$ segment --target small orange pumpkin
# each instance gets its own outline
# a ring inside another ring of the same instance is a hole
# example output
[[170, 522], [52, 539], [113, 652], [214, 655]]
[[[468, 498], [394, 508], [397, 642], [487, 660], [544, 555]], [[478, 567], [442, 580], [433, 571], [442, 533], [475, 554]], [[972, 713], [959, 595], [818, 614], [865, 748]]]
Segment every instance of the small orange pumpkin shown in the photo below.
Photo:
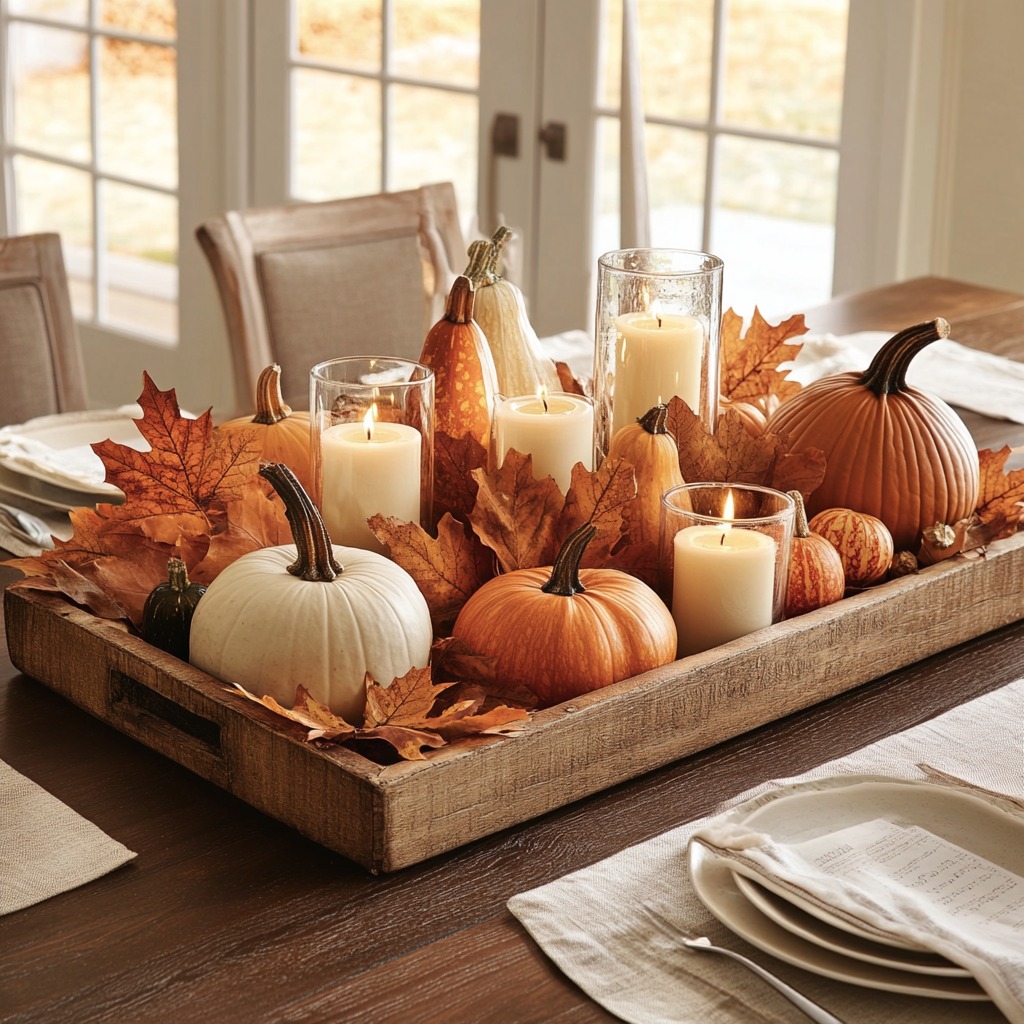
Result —
[[847, 508], [831, 508], [818, 513], [810, 520], [809, 529], [825, 538], [837, 550], [842, 562], [847, 587], [865, 587], [884, 579], [893, 560], [894, 546], [892, 535], [883, 522], [876, 517]]
[[767, 416], [764, 410], [758, 405], [752, 402], [734, 401], [723, 395], [720, 395], [718, 409], [719, 420], [727, 410], [733, 410], [739, 417], [748, 434], [754, 437], [758, 437], [765, 433], [767, 422]]
[[680, 470], [677, 443], [666, 427], [668, 407], [663, 403], [653, 407], [635, 423], [626, 425], [616, 432], [609, 445], [608, 458], [622, 458], [634, 466], [637, 488], [636, 517], [630, 520], [630, 539], [635, 542], [651, 541], [655, 543], [659, 542], [662, 495], [671, 488], [682, 485], [684, 481]]
[[281, 367], [273, 363], [262, 371], [257, 382], [255, 398], [256, 411], [254, 417], [241, 417], [227, 421], [216, 428], [222, 433], [245, 429], [254, 431], [260, 444], [263, 461], [284, 463], [293, 471], [306, 491], [313, 494], [313, 478], [311, 460], [310, 418], [308, 412], [294, 412], [283, 400], [280, 382]]
[[492, 578], [471, 595], [456, 619], [453, 634], [475, 652], [493, 659], [495, 671], [504, 682], [531, 689], [543, 707], [552, 705], [675, 660], [678, 636], [672, 615], [654, 591], [640, 580], [620, 570], [605, 568], [579, 569], [582, 554], [597, 530], [588, 522], [567, 537], [552, 567], [520, 569]]
[[839, 601], [845, 593], [845, 575], [843, 563], [838, 551], [829, 540], [809, 529], [802, 494], [798, 491], [789, 491], [795, 503], [795, 524], [791, 550], [785, 605], [787, 618]]

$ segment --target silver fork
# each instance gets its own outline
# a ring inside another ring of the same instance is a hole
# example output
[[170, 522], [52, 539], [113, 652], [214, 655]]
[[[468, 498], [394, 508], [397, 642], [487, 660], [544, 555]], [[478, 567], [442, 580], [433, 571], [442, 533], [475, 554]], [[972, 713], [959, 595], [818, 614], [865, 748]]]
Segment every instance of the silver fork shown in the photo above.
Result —
[[750, 959], [727, 948], [714, 945], [708, 937], [694, 934], [664, 917], [651, 903], [643, 902], [642, 907], [664, 935], [677, 940], [689, 950], [718, 953], [743, 965], [769, 984], [817, 1024], [844, 1024], [840, 1019]]

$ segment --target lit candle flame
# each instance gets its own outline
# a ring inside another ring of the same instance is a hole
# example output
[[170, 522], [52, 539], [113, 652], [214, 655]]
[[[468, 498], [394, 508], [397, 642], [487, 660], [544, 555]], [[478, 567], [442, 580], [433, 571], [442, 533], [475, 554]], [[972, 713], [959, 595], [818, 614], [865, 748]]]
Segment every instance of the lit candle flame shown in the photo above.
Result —
[[377, 407], [374, 401], [371, 405], [363, 419], [363, 423], [368, 443], [372, 440], [374, 429], [374, 424], [377, 417]]
[[730, 489], [727, 493], [723, 506], [722, 519], [724, 520], [721, 525], [722, 534], [720, 544], [724, 546], [727, 533], [732, 528], [732, 521], [735, 517], [733, 493]]
[[658, 327], [662, 328], [662, 316], [660, 304], [656, 299], [650, 306], [650, 313], [657, 321]]

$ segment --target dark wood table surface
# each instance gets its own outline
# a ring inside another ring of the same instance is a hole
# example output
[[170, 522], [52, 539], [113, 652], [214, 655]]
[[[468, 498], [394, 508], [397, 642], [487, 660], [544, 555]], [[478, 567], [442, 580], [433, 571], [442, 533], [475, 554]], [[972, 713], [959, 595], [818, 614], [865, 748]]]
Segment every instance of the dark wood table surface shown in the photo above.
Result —
[[[553, 967], [505, 908], [507, 898], [712, 811], [719, 802], [769, 778], [796, 774], [914, 724], [1024, 675], [1024, 620], [614, 789], [394, 875], [376, 877], [302, 837], [86, 714], [13, 668], [4, 645], [0, 655], [0, 757], [139, 854], [131, 864], [80, 888], [0, 918], [0, 1020], [5, 1022], [160, 1021], [261, 1022], [265, 1021], [572, 1022], [613, 1020]], [[951, 321], [955, 340], [1024, 360], [1024, 296], [927, 277], [836, 300], [807, 315], [813, 331], [893, 330], [940, 314]], [[965, 415], [981, 447], [1024, 443], [1024, 427]], [[9, 583], [18, 574], [0, 567], [0, 582]]]

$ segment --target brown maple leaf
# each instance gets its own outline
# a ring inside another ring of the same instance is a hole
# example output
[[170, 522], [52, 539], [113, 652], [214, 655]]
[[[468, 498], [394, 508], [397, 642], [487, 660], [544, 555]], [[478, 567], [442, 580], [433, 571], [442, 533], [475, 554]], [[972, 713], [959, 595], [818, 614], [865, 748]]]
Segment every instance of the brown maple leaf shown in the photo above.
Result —
[[980, 477], [979, 498], [977, 508], [977, 516], [980, 523], [996, 531], [991, 539], [1012, 534], [1024, 520], [1024, 468], [1007, 472], [1004, 467], [1013, 451], [1008, 445], [996, 451], [986, 449], [979, 451]]
[[387, 686], [383, 686], [368, 676], [366, 683], [367, 698], [363, 729], [372, 729], [382, 725], [403, 726], [413, 728], [421, 728], [440, 694], [453, 684], [449, 683], [434, 684], [429, 666], [422, 668], [413, 668]]
[[452, 620], [470, 595], [485, 581], [494, 575], [494, 556], [475, 535], [446, 513], [438, 524], [436, 539], [415, 523], [407, 523], [392, 517], [377, 514], [370, 518], [369, 527], [376, 537], [389, 548], [391, 558], [411, 575], [425, 599], [435, 625]]
[[590, 393], [588, 389], [590, 382], [576, 377], [568, 364], [562, 361], [555, 361], [555, 369], [562, 392], [584, 396]]
[[[106, 467], [105, 479], [125, 492], [125, 501], [117, 518], [139, 520], [157, 516], [186, 517], [168, 527], [175, 535], [188, 526], [200, 533], [211, 529], [210, 513], [213, 508], [241, 498], [246, 484], [258, 471], [261, 448], [255, 431], [235, 431], [214, 435], [210, 410], [195, 419], [182, 418], [174, 391], [159, 391], [148, 374], [144, 374], [144, 388], [139, 400], [144, 416], [135, 422], [151, 449], [144, 453], [108, 439], [91, 446]], [[166, 520], [147, 526], [154, 540], [171, 541]]]
[[464, 521], [475, 504], [478, 486], [473, 474], [474, 470], [486, 468], [488, 457], [485, 447], [469, 432], [456, 439], [444, 432], [437, 432], [434, 441], [433, 523], [437, 523], [447, 514]]
[[565, 500], [551, 476], [538, 481], [532, 476], [532, 458], [510, 448], [500, 469], [490, 472], [478, 469], [473, 474], [479, 486], [476, 503], [469, 517], [474, 532], [496, 555], [503, 572], [553, 564], [558, 522]]
[[729, 409], [720, 417], [714, 434], [709, 434], [696, 414], [681, 399], [673, 398], [669, 403], [668, 426], [676, 440], [680, 455], [680, 466], [684, 479], [691, 481], [714, 481], [756, 484], [782, 489], [799, 489], [806, 496], [819, 486], [824, 476], [825, 462], [823, 453], [817, 449], [806, 449], [799, 452], [789, 452], [785, 437], [767, 432], [756, 437], [747, 432], [738, 413]]
[[779, 364], [795, 359], [803, 344], [790, 343], [788, 339], [807, 333], [803, 315], [798, 314], [777, 325], [769, 325], [756, 307], [746, 334], [741, 336], [743, 320], [731, 309], [722, 314], [720, 364], [720, 393], [734, 401], [756, 401], [772, 394], [783, 400], [800, 390], [800, 384], [787, 378], [789, 370], [779, 370]]

